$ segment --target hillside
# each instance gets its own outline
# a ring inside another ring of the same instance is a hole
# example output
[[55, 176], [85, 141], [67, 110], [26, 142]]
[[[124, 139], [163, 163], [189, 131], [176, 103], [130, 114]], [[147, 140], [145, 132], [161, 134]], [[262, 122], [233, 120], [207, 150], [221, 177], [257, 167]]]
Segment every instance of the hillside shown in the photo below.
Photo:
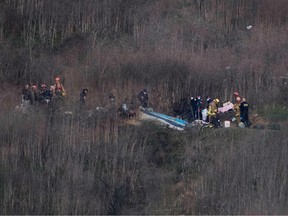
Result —
[[[5, 0], [0, 2], [0, 150], [0, 214], [287, 214], [288, 178], [287, 170], [288, 88], [288, 38], [288, 2], [284, 0], [141, 0], [84, 0], [80, 1], [72, 0], [51, 1], [45, 0]], [[183, 98], [199, 95], [219, 98], [221, 102], [232, 101], [235, 90], [248, 100], [254, 127], [243, 129], [237, 128], [210, 130], [191, 129], [183, 133], [146, 122], [138, 126], [125, 124], [122, 120], [97, 116], [90, 122], [85, 122], [76, 112], [81, 87], [89, 89], [86, 106], [88, 110], [106, 106], [110, 92], [115, 94], [117, 107], [127, 98], [131, 102], [144, 87], [149, 91], [149, 105], [156, 111], [171, 115], [174, 104]], [[55, 76], [60, 76], [67, 92], [64, 110], [74, 111], [72, 116], [35, 107], [26, 116], [14, 110], [21, 102], [21, 90], [25, 84], [38, 85], [44, 83], [49, 87], [54, 81]]]

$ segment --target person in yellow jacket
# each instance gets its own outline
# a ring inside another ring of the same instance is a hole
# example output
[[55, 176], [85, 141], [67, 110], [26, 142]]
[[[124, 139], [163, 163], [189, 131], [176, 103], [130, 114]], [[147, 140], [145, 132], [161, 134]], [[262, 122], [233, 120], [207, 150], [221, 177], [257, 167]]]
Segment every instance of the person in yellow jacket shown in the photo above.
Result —
[[240, 118], [240, 112], [241, 98], [239, 97], [236, 98], [236, 103], [234, 104], [234, 108], [235, 114], [237, 125], [239, 125], [240, 121], [241, 123]]
[[209, 125], [211, 128], [216, 124], [215, 120], [216, 122], [218, 110], [219, 99], [214, 99], [209, 105], [208, 109]]
[[66, 96], [66, 92], [63, 85], [60, 80], [60, 77], [56, 77], [55, 80], [54, 88], [53, 93], [53, 95], [60, 96], [64, 96], [62, 97]]

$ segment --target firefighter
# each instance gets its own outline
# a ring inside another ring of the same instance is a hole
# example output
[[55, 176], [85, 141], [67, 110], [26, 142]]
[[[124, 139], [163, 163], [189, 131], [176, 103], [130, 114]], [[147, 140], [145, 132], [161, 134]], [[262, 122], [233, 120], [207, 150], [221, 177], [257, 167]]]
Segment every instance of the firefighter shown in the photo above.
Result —
[[64, 97], [66, 96], [66, 92], [63, 85], [60, 80], [60, 77], [56, 77], [55, 80], [54, 88], [53, 93], [53, 95], [58, 96]]
[[234, 98], [234, 103], [238, 102], [237, 101], [238, 96], [239, 97], [241, 102], [241, 97], [240, 97], [238, 92], [236, 90], [233, 94]]
[[218, 127], [219, 124], [217, 119], [218, 107], [219, 101], [220, 103], [219, 99], [214, 99], [209, 105], [208, 112], [209, 122], [209, 126], [210, 128], [214, 127]]
[[240, 117], [241, 121], [245, 124], [246, 127], [248, 127], [252, 124], [251, 123], [249, 120], [249, 115], [248, 110], [249, 112], [249, 104], [247, 103], [245, 98], [243, 98], [241, 103], [240, 106]]
[[[207, 112], [208, 115], [208, 112], [209, 106], [212, 101], [212, 98], [208, 96], [206, 98], [206, 105], [204, 111], [206, 108], [206, 112], [205, 110], [204, 113]], [[206, 122], [209, 123], [209, 118], [206, 117]], [[202, 119], [203, 117], [203, 113], [202, 114]], [[203, 112], [203, 110], [201, 111]]]
[[235, 118], [236, 118], [237, 125], [239, 125], [240, 121], [241, 123], [240, 118], [240, 110], [241, 98], [239, 97], [236, 98], [236, 103], [234, 105]]

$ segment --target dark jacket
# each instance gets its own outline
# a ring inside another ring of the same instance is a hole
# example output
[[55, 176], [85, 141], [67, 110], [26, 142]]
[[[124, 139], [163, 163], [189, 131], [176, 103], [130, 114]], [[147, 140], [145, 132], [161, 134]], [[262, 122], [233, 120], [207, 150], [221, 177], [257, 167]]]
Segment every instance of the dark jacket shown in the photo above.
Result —
[[140, 92], [137, 97], [138, 98], [140, 102], [142, 107], [144, 108], [148, 107], [148, 94], [146, 90], [144, 90]]
[[80, 93], [80, 98], [79, 99], [80, 105], [84, 105], [85, 103], [85, 102], [87, 95], [88, 89], [82, 89]]
[[248, 117], [249, 108], [249, 104], [246, 102], [242, 102], [239, 107], [240, 107], [240, 117], [241, 121], [246, 122], [244, 121], [249, 121], [249, 115]]
[[22, 94], [23, 100], [28, 101], [30, 101], [30, 103], [34, 102], [32, 100], [32, 94], [30, 90], [25, 88], [23, 89], [22, 90]]
[[141, 91], [138, 95], [138, 98], [140, 102], [147, 102], [148, 100], [148, 95], [147, 91], [143, 91], [145, 90]]

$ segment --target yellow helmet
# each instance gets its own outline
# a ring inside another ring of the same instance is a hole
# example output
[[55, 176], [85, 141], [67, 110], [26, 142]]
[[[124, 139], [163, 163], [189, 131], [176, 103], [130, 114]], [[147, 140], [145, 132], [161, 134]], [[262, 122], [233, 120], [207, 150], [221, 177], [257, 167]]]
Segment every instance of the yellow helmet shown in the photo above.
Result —
[[214, 101], [215, 103], [219, 103], [220, 101], [220, 100], [216, 98], [215, 100], [214, 98]]

